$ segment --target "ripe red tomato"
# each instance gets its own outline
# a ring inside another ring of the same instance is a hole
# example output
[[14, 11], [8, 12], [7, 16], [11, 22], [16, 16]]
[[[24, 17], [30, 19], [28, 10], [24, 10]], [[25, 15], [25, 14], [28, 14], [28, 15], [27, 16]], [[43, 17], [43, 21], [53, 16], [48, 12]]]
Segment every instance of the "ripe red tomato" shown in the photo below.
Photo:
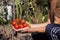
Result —
[[13, 20], [12, 25], [15, 26], [16, 24], [15, 20], [14, 22]]
[[27, 27], [27, 24], [25, 23], [22, 25], [25, 27]]
[[15, 22], [18, 23], [19, 23], [19, 19], [15, 19]]
[[18, 24], [22, 23], [21, 22], [21, 20], [17, 18], [18, 19], [13, 20]]
[[24, 26], [23, 25], [19, 25], [19, 28], [24, 28]]
[[21, 22], [21, 20], [19, 20], [19, 25]]
[[17, 23], [14, 27], [15, 29], [19, 29], [19, 27]]
[[12, 21], [12, 26], [17, 30], [21, 28], [24, 28], [28, 26], [28, 25], [25, 20], [16, 19]]

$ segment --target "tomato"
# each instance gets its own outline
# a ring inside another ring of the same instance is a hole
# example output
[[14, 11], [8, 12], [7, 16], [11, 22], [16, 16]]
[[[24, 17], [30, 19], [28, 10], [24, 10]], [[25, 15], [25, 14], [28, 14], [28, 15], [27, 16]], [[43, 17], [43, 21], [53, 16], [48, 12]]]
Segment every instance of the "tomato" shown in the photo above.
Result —
[[28, 25], [25, 20], [15, 19], [12, 21], [12, 25], [15, 29], [19, 30], [18, 29], [27, 27]]
[[12, 23], [13, 27], [16, 23], [14, 20]]
[[18, 24], [21, 23], [21, 20], [17, 18], [18, 19], [13, 20]]
[[19, 29], [19, 27], [17, 23], [14, 27], [15, 29]]
[[15, 19], [15, 22], [18, 23], [19, 23], [19, 19]]
[[19, 25], [19, 28], [24, 28], [24, 26], [23, 25]]
[[21, 20], [19, 20], [19, 23], [21, 23]]
[[27, 24], [25, 23], [22, 25], [25, 27], [27, 27]]

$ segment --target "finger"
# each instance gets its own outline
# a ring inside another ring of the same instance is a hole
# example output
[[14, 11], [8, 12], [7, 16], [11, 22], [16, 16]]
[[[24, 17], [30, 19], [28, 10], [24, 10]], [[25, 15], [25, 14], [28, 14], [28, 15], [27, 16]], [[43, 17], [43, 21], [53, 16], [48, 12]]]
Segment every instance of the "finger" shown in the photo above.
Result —
[[21, 31], [19, 32], [28, 32], [29, 28], [23, 28], [19, 30]]
[[28, 25], [28, 27], [31, 27], [30, 23], [26, 21], [26, 22]]
[[20, 30], [20, 32], [24, 33], [29, 31], [26, 29], [24, 30]]

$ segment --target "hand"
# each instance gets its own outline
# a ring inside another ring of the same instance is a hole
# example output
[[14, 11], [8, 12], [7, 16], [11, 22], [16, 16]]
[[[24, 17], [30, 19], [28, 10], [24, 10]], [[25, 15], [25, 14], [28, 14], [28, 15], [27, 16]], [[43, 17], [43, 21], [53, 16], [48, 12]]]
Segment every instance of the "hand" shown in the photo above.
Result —
[[19, 31], [23, 29], [25, 29], [29, 27], [30, 27], [30, 25], [27, 21], [18, 19], [16, 19], [12, 21], [12, 26], [15, 31]]
[[23, 28], [22, 28], [18, 31], [23, 32], [29, 32], [30, 27], [31, 27], [30, 23], [26, 22], [28, 25], [27, 27]]
[[29, 29], [31, 28], [27, 27], [25, 28], [23, 28], [19, 30], [21, 33], [29, 32]]

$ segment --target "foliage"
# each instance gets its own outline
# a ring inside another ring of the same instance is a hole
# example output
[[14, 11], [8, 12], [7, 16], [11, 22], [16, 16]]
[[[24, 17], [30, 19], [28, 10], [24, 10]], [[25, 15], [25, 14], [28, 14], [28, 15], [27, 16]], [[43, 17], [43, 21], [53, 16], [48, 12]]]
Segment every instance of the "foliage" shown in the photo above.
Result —
[[20, 15], [20, 19], [21, 19], [22, 13], [22, 8], [19, 0], [15, 0], [16, 9], [16, 13], [18, 15], [16, 15], [18, 19]]
[[3, 24], [7, 22], [8, 21], [4, 18], [3, 14], [4, 10], [2, 6], [0, 4], [0, 23]]
[[[47, 1], [49, 0], [28, 0], [30, 1], [25, 0], [27, 1], [22, 1], [23, 4], [22, 5], [23, 8], [21, 9], [25, 9], [21, 11], [23, 12], [22, 15], [23, 13], [23, 18], [24, 18], [31, 23], [41, 23], [46, 21], [48, 16], [47, 17], [48, 9], [48, 2]], [[36, 1], [40, 2], [39, 3], [39, 5], [36, 4]], [[20, 0], [20, 2], [21, 2], [21, 1]]]
[[[16, 6], [14, 6], [15, 8], [13, 11], [15, 10], [15, 18], [24, 19], [31, 23], [42, 23], [46, 21], [48, 17], [47, 12], [48, 14], [48, 0], [15, 0], [13, 4], [14, 5]], [[3, 12], [1, 11], [0, 11], [1, 13]], [[5, 21], [6, 21], [6, 20], [5, 19]]]

